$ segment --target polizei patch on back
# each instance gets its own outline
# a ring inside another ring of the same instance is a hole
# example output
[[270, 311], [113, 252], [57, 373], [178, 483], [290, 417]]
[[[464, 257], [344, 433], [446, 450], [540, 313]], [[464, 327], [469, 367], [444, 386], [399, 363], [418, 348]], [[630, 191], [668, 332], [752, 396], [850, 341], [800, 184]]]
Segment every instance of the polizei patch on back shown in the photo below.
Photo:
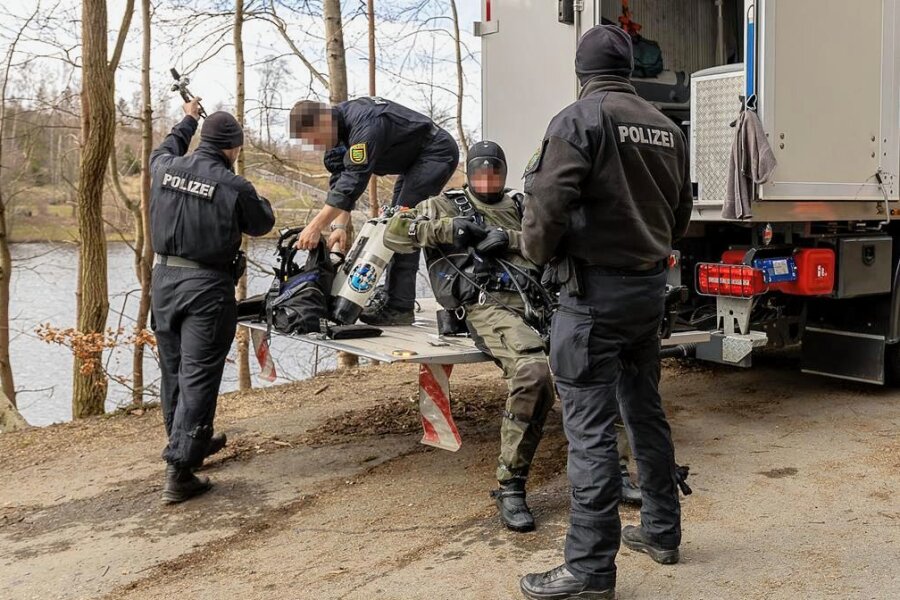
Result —
[[619, 144], [628, 143], [639, 144], [667, 148], [675, 148], [676, 134], [670, 130], [635, 124], [623, 124], [617, 125], [617, 136]]
[[187, 175], [166, 172], [163, 176], [161, 187], [169, 189], [208, 200], [212, 200], [217, 185], [196, 180]]

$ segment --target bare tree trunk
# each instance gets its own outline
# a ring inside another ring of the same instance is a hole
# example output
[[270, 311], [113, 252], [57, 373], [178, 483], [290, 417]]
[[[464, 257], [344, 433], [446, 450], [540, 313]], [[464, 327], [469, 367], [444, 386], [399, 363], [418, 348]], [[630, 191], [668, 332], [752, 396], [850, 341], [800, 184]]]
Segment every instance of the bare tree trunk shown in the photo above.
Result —
[[[6, 206], [2, 191], [2, 170], [0, 170], [0, 394], [5, 394], [5, 400], [10, 405], [8, 408], [0, 407], [0, 420], [12, 422], [15, 416], [4, 417], [4, 413], [13, 413], [21, 419], [16, 409], [16, 393], [10, 353], [10, 287], [12, 272], [12, 260], [8, 238], [9, 231], [6, 216]], [[0, 85], [0, 165], [3, 165], [3, 147], [6, 130], [6, 96], [11, 66], [18, 42], [34, 16], [26, 21], [9, 47], [4, 67], [2, 85]]]
[[133, 352], [132, 379], [132, 402], [139, 405], [142, 401], [143, 391], [143, 359], [144, 351], [143, 336], [139, 335], [146, 327], [146, 315], [143, 304], [145, 295], [149, 301], [148, 290], [144, 283], [149, 280], [144, 275], [143, 269], [145, 248], [149, 242], [145, 234], [145, 217], [140, 200], [134, 202], [126, 193], [121, 183], [119, 174], [115, 149], [110, 154], [109, 167], [114, 190], [118, 198], [127, 208], [132, 216], [134, 224], [134, 233], [133, 256], [135, 275], [141, 287], [141, 296], [136, 325], [136, 340]]
[[[113, 73], [107, 61], [107, 9], [105, 0], [84, 0], [82, 7], [83, 79], [82, 101], [84, 137], [78, 183], [78, 220], [80, 237], [79, 286], [80, 309], [77, 330], [83, 334], [102, 334], [106, 327], [108, 311], [107, 252], [102, 210], [104, 182], [109, 156], [113, 147], [115, 118]], [[73, 384], [73, 418], [103, 414], [108, 382], [99, 368], [91, 368], [91, 363], [99, 364], [102, 359], [102, 349], [74, 355]]]
[[[341, 0], [323, 0], [323, 9], [326, 37], [326, 55], [329, 73], [329, 79], [330, 101], [333, 105], [348, 100], [348, 81], [346, 59], [346, 52], [344, 40], [341, 7]], [[343, 352], [338, 352], [338, 368], [353, 368], [358, 366], [358, 356]], [[352, 221], [348, 229], [348, 236], [353, 234]]]
[[[138, 267], [138, 277], [141, 287], [140, 303], [135, 328], [138, 335], [146, 330], [150, 310], [153, 250], [150, 232], [149, 208], [151, 185], [151, 177], [149, 161], [153, 146], [153, 134], [150, 71], [151, 65], [151, 33], [150, 0], [142, 0], [142, 65], [141, 69], [142, 103], [141, 129], [142, 133], [140, 219], [142, 243]], [[134, 348], [133, 359], [133, 385], [132, 400], [134, 404], [142, 403], [144, 394], [144, 374], [143, 365], [145, 353], [145, 346], [139, 339]]]
[[[374, 0], [367, 0], [368, 31], [369, 69], [369, 95], [374, 97], [377, 93], [376, 77], [377, 71], [376, 66], [376, 35], [374, 7]], [[380, 210], [378, 196], [378, 189], [377, 180], [374, 175], [370, 181], [369, 187], [370, 209], [370, 217], [378, 217]]]
[[15, 406], [6, 396], [1, 390], [0, 393], [0, 433], [15, 431], [27, 428], [28, 424], [18, 411]]
[[340, 0], [323, 0], [323, 9], [326, 38], [326, 53], [329, 76], [328, 80], [330, 93], [330, 101], [332, 105], [348, 100], [348, 82], [346, 60], [346, 52], [343, 33], [341, 6]]
[[[11, 363], [10, 346], [10, 290], [12, 271], [12, 259], [9, 244], [6, 218], [5, 201], [0, 190], [0, 393], [4, 393], [12, 407], [16, 408], [16, 397], [14, 377]], [[3, 108], [0, 104], [0, 144], [2, 144], [3, 134]], [[0, 160], [2, 160], [2, 148], [0, 148]]]
[[467, 154], [469, 145], [463, 124], [464, 84], [464, 76], [462, 60], [462, 46], [461, 41], [459, 19], [456, 0], [450, 0], [452, 15], [454, 40], [456, 57], [457, 87], [456, 121], [459, 139], [463, 155], [463, 165], [467, 160]]
[[[235, 13], [233, 31], [233, 37], [235, 52], [236, 76], [236, 118], [243, 127], [245, 119], [245, 68], [242, 35], [244, 20], [244, 0], [235, 0]], [[239, 327], [236, 337], [238, 356], [238, 384], [240, 390], [249, 390], [252, 386], [249, 363], [249, 338], [246, 328]], [[245, 272], [238, 283], [236, 291], [237, 300], [244, 300], [247, 295], [247, 276]], [[237, 159], [236, 168], [236, 173], [240, 175], [244, 174], [245, 165], [243, 151]], [[242, 249], [246, 252], [248, 244], [246, 235], [242, 242]]]
[[[9, 232], [6, 211], [6, 202], [3, 196], [2, 183], [2, 169], [0, 169], [0, 430], [8, 431], [21, 428], [28, 425], [17, 410], [15, 384], [11, 361], [10, 344], [10, 287], [13, 267], [8, 236]], [[8, 48], [0, 91], [0, 165], [3, 165], [3, 145], [6, 138], [6, 100], [11, 66], [18, 44], [26, 30], [38, 14], [38, 6], [31, 15], [23, 23]], [[17, 119], [13, 119], [12, 139], [15, 139]]]

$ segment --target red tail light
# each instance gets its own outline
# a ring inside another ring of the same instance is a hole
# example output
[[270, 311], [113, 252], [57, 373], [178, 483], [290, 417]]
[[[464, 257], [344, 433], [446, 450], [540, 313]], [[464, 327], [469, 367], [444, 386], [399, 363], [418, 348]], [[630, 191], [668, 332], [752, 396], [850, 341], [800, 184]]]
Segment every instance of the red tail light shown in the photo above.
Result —
[[698, 292], [703, 295], [748, 298], [765, 293], [767, 289], [762, 272], [747, 265], [738, 265], [711, 263], [702, 263], [697, 265], [697, 284]]

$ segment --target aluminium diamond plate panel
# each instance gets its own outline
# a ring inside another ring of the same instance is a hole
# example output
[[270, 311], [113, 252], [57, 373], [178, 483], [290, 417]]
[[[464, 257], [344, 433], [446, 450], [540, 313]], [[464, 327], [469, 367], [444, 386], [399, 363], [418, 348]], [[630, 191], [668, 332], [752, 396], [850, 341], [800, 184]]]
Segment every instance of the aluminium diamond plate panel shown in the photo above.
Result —
[[739, 117], [744, 86], [744, 72], [741, 64], [738, 71], [709, 70], [709, 75], [697, 74], [692, 78], [691, 169], [692, 180], [698, 184], [698, 199], [699, 203], [720, 204], [726, 199], [727, 171], [735, 131], [731, 124]]

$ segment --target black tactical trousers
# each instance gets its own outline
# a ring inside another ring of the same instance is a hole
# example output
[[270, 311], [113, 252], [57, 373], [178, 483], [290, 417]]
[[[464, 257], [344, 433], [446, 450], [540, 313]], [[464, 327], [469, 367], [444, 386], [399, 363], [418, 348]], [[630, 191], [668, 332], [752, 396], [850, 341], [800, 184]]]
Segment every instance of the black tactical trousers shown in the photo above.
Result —
[[212, 434], [218, 394], [227, 355], [236, 331], [236, 306], [233, 282], [229, 274], [217, 271], [156, 265], [153, 272], [152, 289], [152, 325], [156, 336], [161, 368], [161, 399], [168, 443], [162, 455], [166, 461], [180, 468], [196, 468], [202, 464], [208, 443]]
[[660, 371], [658, 330], [663, 313], [666, 273], [620, 275], [602, 269], [584, 268], [584, 295], [576, 299], [562, 292], [560, 309], [554, 318], [551, 337], [551, 363], [562, 402], [564, 425], [569, 444], [568, 475], [572, 491], [570, 525], [565, 548], [566, 565], [582, 581], [600, 589], [616, 585], [615, 559], [620, 543], [621, 525], [618, 510], [621, 488], [616, 438], [617, 400], [629, 435], [643, 493], [641, 516], [643, 530], [654, 541], [667, 547], [677, 547], [681, 542], [680, 509], [676, 484], [674, 449], [658, 390]]
[[[415, 163], [402, 175], [398, 177], [395, 185], [392, 206], [414, 207], [423, 201], [440, 193], [449, 181], [458, 166], [459, 158], [459, 151], [457, 143], [448, 133], [441, 129], [424, 149]], [[385, 272], [385, 288], [388, 298], [388, 305], [399, 310], [411, 310], [414, 306], [416, 294], [416, 279], [420, 258], [420, 250], [407, 254], [395, 254]]]

